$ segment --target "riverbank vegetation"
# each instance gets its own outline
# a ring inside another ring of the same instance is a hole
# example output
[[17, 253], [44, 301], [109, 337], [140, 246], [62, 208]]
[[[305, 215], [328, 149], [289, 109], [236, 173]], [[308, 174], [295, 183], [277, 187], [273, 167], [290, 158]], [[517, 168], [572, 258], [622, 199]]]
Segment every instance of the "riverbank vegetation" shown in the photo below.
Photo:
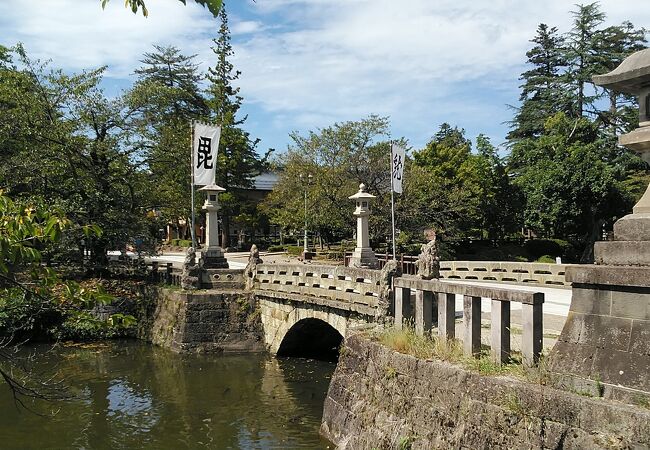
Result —
[[419, 359], [434, 359], [459, 365], [465, 368], [487, 376], [504, 375], [513, 376], [531, 382], [542, 384], [550, 383], [550, 373], [546, 366], [545, 358], [541, 357], [540, 363], [533, 367], [527, 367], [522, 364], [520, 352], [513, 352], [511, 360], [507, 363], [498, 364], [491, 360], [488, 348], [483, 348], [478, 357], [469, 357], [463, 353], [462, 342], [455, 339], [444, 340], [431, 333], [417, 334], [412, 326], [404, 326], [401, 330], [390, 328], [377, 332], [369, 334], [370, 338], [397, 352], [413, 356]]

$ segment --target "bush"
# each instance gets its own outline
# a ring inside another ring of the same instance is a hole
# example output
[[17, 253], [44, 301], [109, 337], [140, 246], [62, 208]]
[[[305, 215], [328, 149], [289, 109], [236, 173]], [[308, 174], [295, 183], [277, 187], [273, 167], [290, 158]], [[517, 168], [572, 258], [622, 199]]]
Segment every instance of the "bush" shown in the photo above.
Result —
[[297, 256], [301, 254], [303, 250], [303, 247], [297, 246], [287, 246], [287, 252], [291, 255]]
[[554, 257], [549, 255], [544, 255], [542, 256], [535, 261], [539, 263], [543, 263], [552, 264], [556, 262], [556, 261]]
[[267, 251], [272, 252], [286, 251], [286, 246], [280, 245], [272, 245], [268, 247]]

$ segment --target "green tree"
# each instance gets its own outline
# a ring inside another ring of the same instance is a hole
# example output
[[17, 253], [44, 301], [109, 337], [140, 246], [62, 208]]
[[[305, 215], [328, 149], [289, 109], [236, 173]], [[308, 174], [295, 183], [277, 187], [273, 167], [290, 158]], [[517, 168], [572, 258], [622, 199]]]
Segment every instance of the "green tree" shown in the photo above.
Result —
[[615, 217], [620, 217], [632, 207], [633, 199], [622, 182], [626, 175], [611, 158], [612, 154], [606, 142], [599, 138], [599, 133], [595, 124], [586, 119], [571, 119], [563, 113], [558, 113], [547, 121], [544, 134], [537, 138], [525, 139], [514, 145], [510, 159], [510, 167], [515, 177], [515, 182], [525, 194], [524, 224], [541, 236], [547, 237], [572, 238], [585, 246], [584, 260], [589, 258], [591, 246], [598, 236], [604, 223]]
[[[272, 223], [280, 225], [286, 230], [302, 231], [305, 219], [303, 197], [306, 188], [308, 199], [308, 228], [318, 233], [328, 242], [351, 236], [354, 229], [353, 205], [348, 197], [358, 191], [360, 182], [366, 184], [368, 192], [378, 197], [373, 203], [373, 212], [370, 223], [371, 239], [376, 242], [390, 235], [390, 152], [389, 143], [381, 139], [388, 133], [388, 119], [371, 115], [363, 120], [338, 123], [304, 136], [297, 133], [291, 135], [292, 142], [287, 152], [277, 158], [276, 164], [281, 170], [280, 179], [274, 190], [264, 202], [264, 207]], [[312, 175], [313, 181], [310, 186], [306, 181], [307, 175]]]
[[[97, 224], [105, 231], [101, 236], [92, 237], [89, 243], [95, 263], [105, 264], [106, 250], [123, 247], [135, 235], [143, 232], [145, 225], [142, 194], [144, 176], [133, 163], [134, 149], [125, 145], [127, 129], [125, 119], [128, 113], [120, 99], [106, 99], [99, 86], [103, 69], [70, 75], [50, 69], [29, 59], [21, 47], [17, 47], [15, 52], [21, 68], [11, 67], [0, 70], [0, 102], [2, 110], [0, 117], [0, 141], [7, 150], [0, 172], [0, 183], [10, 195], [22, 198], [36, 197], [61, 208], [72, 221], [80, 225]], [[77, 235], [72, 245], [77, 246], [83, 236]]]
[[237, 118], [238, 112], [241, 106], [242, 98], [239, 93], [239, 88], [233, 86], [240, 74], [229, 60], [234, 54], [232, 47], [227, 14], [223, 5], [219, 13], [220, 25], [219, 32], [212, 49], [216, 57], [216, 64], [209, 69], [208, 78], [210, 84], [207, 90], [208, 104], [210, 111], [210, 118], [222, 127], [217, 163], [216, 183], [228, 191], [220, 195], [222, 226], [222, 246], [228, 247], [232, 221], [242, 224], [249, 223], [251, 214], [256, 214], [254, 207], [246, 198], [242, 189], [251, 188], [255, 176], [263, 170], [270, 152], [260, 159], [255, 150], [260, 139], [251, 140], [249, 133], [241, 127], [247, 117]]
[[[34, 374], [13, 359], [14, 349], [27, 339], [39, 334], [46, 323], [54, 320], [94, 327], [116, 327], [133, 323], [133, 317], [115, 314], [105, 320], [99, 320], [88, 311], [95, 306], [111, 302], [113, 298], [100, 288], [89, 289], [72, 280], [65, 279], [56, 271], [45, 266], [43, 255], [48, 248], [61, 240], [65, 235], [78, 227], [59, 210], [42, 204], [16, 202], [0, 191], [0, 377], [7, 384], [17, 404], [24, 406], [23, 397], [37, 397], [51, 400], [65, 398], [66, 394], [57, 383], [49, 383], [41, 379], [42, 374]], [[84, 226], [78, 230], [88, 237], [101, 235], [101, 230], [95, 226]]]
[[606, 15], [600, 9], [600, 5], [596, 2], [587, 5], [577, 4], [577, 10], [571, 12], [573, 19], [573, 27], [567, 34], [566, 56], [568, 65], [567, 78], [570, 88], [573, 94], [571, 109], [570, 113], [572, 117], [583, 117], [588, 113], [593, 113], [590, 109], [597, 96], [587, 89], [591, 84], [591, 79], [594, 74], [602, 73], [603, 33], [598, 27], [604, 22]]
[[526, 53], [528, 65], [532, 67], [523, 73], [520, 78], [523, 82], [521, 86], [520, 106], [511, 125], [513, 129], [508, 135], [509, 139], [513, 140], [540, 135], [543, 130], [544, 123], [548, 117], [559, 111], [565, 111], [569, 108], [565, 103], [566, 92], [563, 85], [562, 69], [567, 65], [563, 50], [564, 39], [558, 32], [557, 28], [542, 23], [538, 26], [536, 35], [531, 41], [536, 45]]
[[149, 198], [151, 208], [161, 212], [163, 221], [178, 224], [179, 219], [188, 221], [191, 211], [190, 125], [191, 121], [206, 117], [209, 111], [206, 101], [200, 89], [200, 84], [203, 80], [194, 61], [194, 56], [185, 56], [175, 47], [154, 46], [155, 52], [145, 54], [140, 68], [134, 72], [139, 76], [133, 87], [127, 94], [127, 100], [130, 108], [138, 114], [131, 115], [131, 122], [136, 139], [133, 144], [142, 148], [143, 160], [151, 174]]

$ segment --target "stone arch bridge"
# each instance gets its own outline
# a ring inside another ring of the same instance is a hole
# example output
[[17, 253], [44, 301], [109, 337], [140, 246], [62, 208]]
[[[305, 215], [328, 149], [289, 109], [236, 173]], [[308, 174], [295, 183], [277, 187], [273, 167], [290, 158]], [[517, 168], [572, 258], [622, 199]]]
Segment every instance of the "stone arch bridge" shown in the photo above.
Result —
[[259, 264], [255, 275], [254, 294], [259, 306], [267, 348], [274, 354], [297, 354], [307, 356], [327, 350], [337, 351], [341, 341], [350, 329], [367, 327], [389, 311], [389, 291], [388, 280], [381, 280], [382, 272], [375, 270], [368, 270], [336, 266], [324, 266], [293, 264]]

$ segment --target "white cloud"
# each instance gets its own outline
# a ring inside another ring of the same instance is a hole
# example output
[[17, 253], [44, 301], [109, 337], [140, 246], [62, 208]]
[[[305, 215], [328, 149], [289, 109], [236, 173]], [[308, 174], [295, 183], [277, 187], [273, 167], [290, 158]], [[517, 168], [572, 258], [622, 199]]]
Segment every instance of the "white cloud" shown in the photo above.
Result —
[[261, 31], [265, 28], [261, 22], [257, 21], [248, 21], [244, 20], [242, 21], [234, 21], [230, 26], [230, 30], [232, 35], [248, 34]]
[[[486, 2], [463, 0], [259, 0], [252, 2], [228, 3], [235, 51], [234, 64], [242, 73], [240, 82], [247, 105], [263, 116], [253, 119], [258, 137], [267, 132], [278, 133], [327, 126], [330, 122], [357, 119], [371, 113], [391, 116], [395, 133], [405, 135], [421, 145], [442, 121], [452, 121], [471, 130], [504, 133], [501, 123], [511, 117], [505, 103], [517, 104], [518, 78], [538, 22], [544, 22], [566, 31], [570, 26], [573, 3], [562, 0], [493, 0]], [[54, 60], [56, 65], [73, 71], [108, 64], [111, 77], [127, 77], [138, 65], [143, 53], [151, 50], [151, 44], [176, 45], [186, 54], [198, 54], [198, 61], [212, 66], [211, 38], [217, 36], [218, 22], [203, 8], [190, 1], [185, 7], [176, 0], [149, 0], [150, 17], [145, 19], [124, 9], [121, 0], [112, 0], [102, 12], [98, 0], [1, 0], [0, 5], [0, 42], [9, 45], [22, 40], [31, 55]], [[637, 27], [650, 27], [650, 10], [637, 1], [601, 0], [610, 25], [630, 18]], [[283, 144], [270, 142], [280, 149]]]
[[109, 75], [117, 77], [129, 76], [138, 65], [143, 53], [152, 49], [152, 44], [174, 44], [191, 52], [203, 47], [196, 45], [196, 39], [207, 41], [204, 36], [207, 30], [214, 29], [216, 23], [204, 9], [190, 1], [185, 8], [176, 0], [159, 0], [149, 7], [149, 18], [144, 18], [141, 14], [135, 15], [125, 8], [122, 1], [110, 1], [103, 11], [99, 1], [59, 0], [3, 0], [0, 4], [0, 40], [7, 45], [23, 42], [31, 56], [53, 60], [55, 64], [69, 70], [77, 70], [104, 65], [109, 65]]

